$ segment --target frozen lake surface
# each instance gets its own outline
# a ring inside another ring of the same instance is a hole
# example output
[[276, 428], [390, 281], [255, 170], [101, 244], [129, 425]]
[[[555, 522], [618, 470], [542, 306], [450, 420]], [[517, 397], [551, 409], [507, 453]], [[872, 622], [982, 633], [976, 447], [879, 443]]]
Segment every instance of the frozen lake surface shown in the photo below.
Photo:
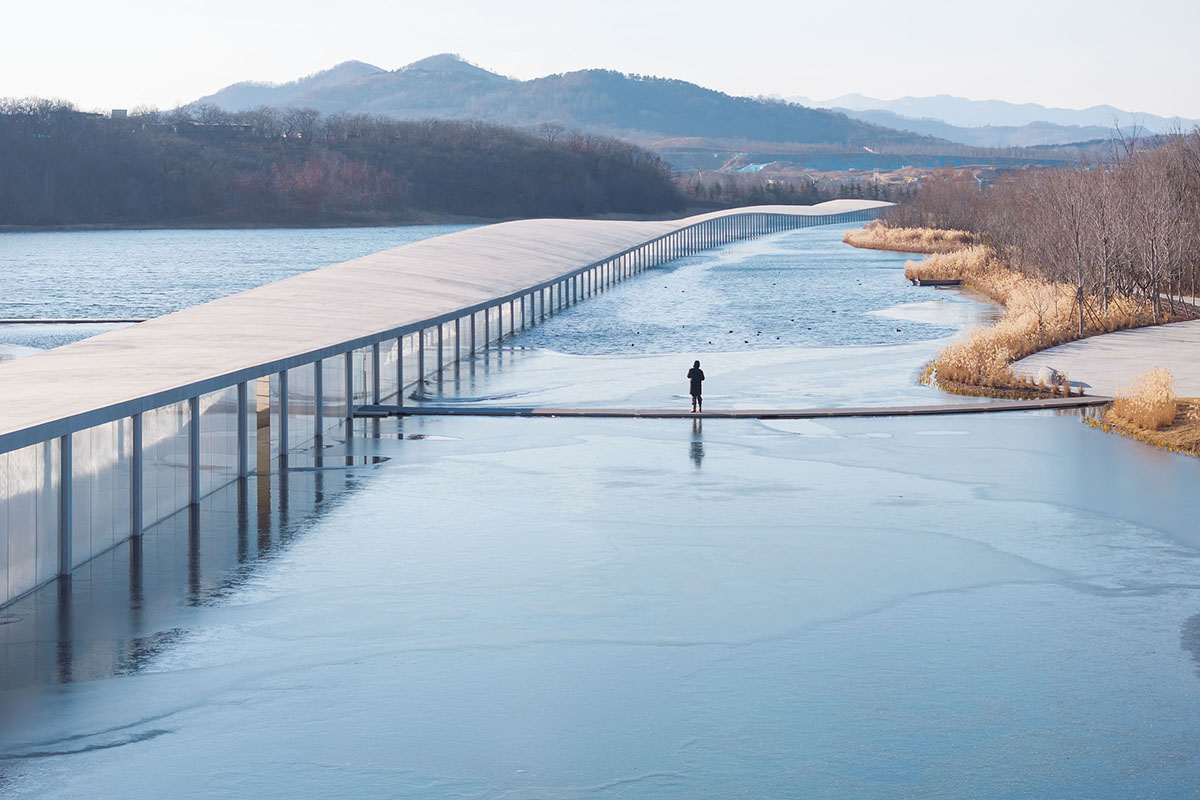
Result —
[[[210, 497], [193, 518], [181, 514], [81, 569], [68, 596], [48, 589], [5, 610], [0, 708], [0, 796], [11, 797], [673, 797], [1193, 797], [1200, 782], [1200, 583], [1197, 579], [1200, 462], [1088, 429], [1074, 414], [1023, 413], [972, 417], [777, 422], [439, 418], [366, 423], [288, 477], [263, 476]], [[818, 339], [706, 350], [673, 334], [647, 298], [647, 341], [628, 356], [600, 327], [602, 306], [693, 269], [697, 284], [715, 279], [739, 255], [736, 246], [709, 260], [640, 279], [578, 307], [427, 388], [454, 402], [498, 402], [506, 394], [572, 404], [681, 401], [691, 357], [703, 359], [714, 393], [735, 405], [803, 398], [806, 404], [937, 396], [912, 382], [914, 370], [949, 334], [987, 309], [956, 294], [881, 287], [871, 303], [846, 298], [846, 314], [864, 317], [850, 342]], [[795, 251], [833, 249], [840, 232], [818, 229], [775, 237]], [[864, 253], [866, 266], [897, 277], [903, 256]], [[758, 326], [751, 304], [721, 325]], [[704, 320], [724, 313], [714, 284]]]

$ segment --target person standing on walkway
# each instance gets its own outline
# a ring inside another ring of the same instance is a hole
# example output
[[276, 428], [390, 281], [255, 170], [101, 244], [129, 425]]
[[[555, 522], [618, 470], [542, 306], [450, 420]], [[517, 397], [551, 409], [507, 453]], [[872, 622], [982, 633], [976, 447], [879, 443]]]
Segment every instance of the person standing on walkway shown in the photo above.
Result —
[[690, 381], [690, 392], [692, 403], [692, 412], [702, 411], [702, 383], [705, 378], [704, 374], [700, 367], [700, 361], [696, 360], [692, 368], [688, 371], [687, 376]]

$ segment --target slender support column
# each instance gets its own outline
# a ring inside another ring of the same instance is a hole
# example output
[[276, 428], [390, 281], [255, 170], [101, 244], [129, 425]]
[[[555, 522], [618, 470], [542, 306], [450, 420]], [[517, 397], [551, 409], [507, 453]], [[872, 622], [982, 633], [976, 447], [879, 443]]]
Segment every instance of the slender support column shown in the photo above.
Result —
[[452, 360], [456, 365], [459, 363], [461, 356], [461, 317], [456, 317], [454, 321], [454, 356]]
[[425, 379], [425, 329], [420, 329], [417, 334], [417, 341], [418, 347], [417, 351], [418, 359], [418, 386], [423, 390]]
[[371, 392], [372, 403], [378, 405], [381, 401], [381, 356], [379, 343], [374, 343], [371, 347], [372, 381]]
[[510, 336], [515, 335], [515, 301], [509, 300], [509, 310]]
[[73, 564], [72, 542], [73, 476], [72, 434], [67, 434], [59, 438], [60, 462], [58, 553], [59, 558], [58, 576], [70, 576]]
[[438, 323], [437, 330], [437, 354], [436, 359], [437, 369], [437, 373], [440, 380], [444, 367], [444, 323]]
[[249, 473], [249, 388], [246, 382], [240, 382], [237, 388], [237, 421], [236, 425], [237, 437], [237, 473], [239, 478], [247, 478]]
[[344, 356], [345, 392], [346, 396], [345, 415], [348, 420], [353, 419], [355, 399], [354, 396], [354, 364], [353, 351], [347, 351]]
[[404, 361], [404, 336], [402, 335], [396, 339], [397, 353], [396, 373], [397, 387], [397, 405], [404, 406], [405, 388]]
[[489, 313], [489, 309], [485, 307], [483, 310], [483, 346], [486, 351], [490, 346], [490, 334]]
[[314, 427], [316, 436], [321, 437], [324, 431], [323, 374], [323, 359], [318, 359], [313, 364], [313, 379]]
[[470, 355], [474, 355], [477, 349], [476, 342], [476, 313], [472, 312], [470, 316], [469, 332], [470, 338]]
[[131, 416], [132, 430], [132, 448], [130, 466], [130, 535], [136, 537], [142, 535], [143, 520], [142, 516], [143, 502], [143, 476], [144, 472], [143, 453], [143, 421], [141, 412]]
[[200, 420], [199, 397], [190, 397], [188, 401], [189, 417], [188, 436], [189, 446], [188, 467], [189, 503], [193, 505], [198, 503], [200, 499]]
[[522, 295], [520, 298], [521, 326], [521, 330], [526, 330], [527, 328], [526, 295]]
[[289, 381], [288, 372], [285, 370], [278, 373], [279, 391], [279, 420], [278, 443], [280, 462], [280, 467], [287, 467], [287, 457], [290, 441], [289, 419], [290, 415]]

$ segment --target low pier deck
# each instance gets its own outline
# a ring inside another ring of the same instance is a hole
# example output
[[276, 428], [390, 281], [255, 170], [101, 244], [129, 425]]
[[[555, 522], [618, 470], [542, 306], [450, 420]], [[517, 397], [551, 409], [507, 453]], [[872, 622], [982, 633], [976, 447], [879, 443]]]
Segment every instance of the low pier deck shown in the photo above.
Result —
[[[459, 231], [361, 257], [0, 364], [0, 606], [72, 570], [227, 485], [288, 467], [287, 454], [344, 425], [356, 408], [404, 396], [406, 388], [464, 358], [472, 357], [572, 306], [673, 259], [735, 242], [809, 226], [872, 220], [887, 202], [843, 199], [810, 206], [757, 206], [716, 211], [675, 220], [518, 220]], [[9, 324], [102, 322], [69, 318], [9, 320]]]
[[920, 287], [952, 287], [959, 286], [963, 283], [961, 279], [932, 279], [910, 278], [912, 285]]
[[1040, 410], [1074, 409], [1099, 406], [1112, 402], [1112, 398], [1096, 396], [1015, 401], [995, 400], [980, 402], [917, 406], [861, 407], [795, 409], [721, 409], [693, 412], [683, 409], [561, 408], [522, 406], [427, 406], [365, 405], [355, 409], [354, 416], [359, 418], [413, 417], [422, 416], [578, 418], [665, 419], [818, 419], [954, 415]]

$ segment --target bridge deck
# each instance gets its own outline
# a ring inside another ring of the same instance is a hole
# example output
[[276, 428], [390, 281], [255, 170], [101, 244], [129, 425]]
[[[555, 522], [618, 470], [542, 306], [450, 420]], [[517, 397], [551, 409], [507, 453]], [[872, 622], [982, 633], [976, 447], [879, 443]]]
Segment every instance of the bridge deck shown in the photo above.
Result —
[[349, 349], [352, 343], [514, 294], [693, 224], [750, 212], [819, 218], [887, 206], [877, 201], [839, 200], [808, 207], [766, 206], [725, 210], [677, 220], [640, 221], [543, 219], [514, 221], [479, 227], [413, 243], [314, 271], [0, 365], [0, 452], [215, 390], [255, 376], [289, 368]]
[[1014, 401], [996, 400], [968, 403], [916, 406], [798, 409], [721, 409], [693, 412], [683, 409], [562, 408], [509, 406], [419, 406], [367, 405], [355, 409], [355, 416], [361, 418], [425, 416], [618, 418], [653, 419], [810, 419], [954, 415], [1056, 409], [1070, 409], [1098, 406], [1111, 402], [1109, 397], [1090, 396], [1082, 397]]

